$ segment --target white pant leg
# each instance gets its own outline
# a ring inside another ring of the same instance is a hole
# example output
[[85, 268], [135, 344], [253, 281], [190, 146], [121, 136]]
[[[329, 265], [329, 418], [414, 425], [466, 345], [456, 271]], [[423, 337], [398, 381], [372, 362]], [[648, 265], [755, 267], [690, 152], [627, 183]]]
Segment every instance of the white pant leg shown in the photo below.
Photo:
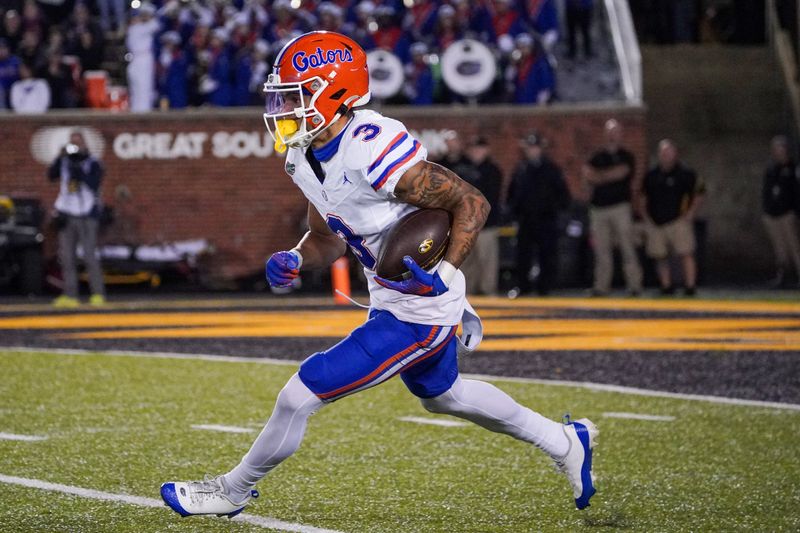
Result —
[[448, 391], [437, 397], [421, 400], [424, 407], [431, 412], [451, 415], [471, 421], [491, 431], [498, 432], [535, 445], [553, 457], [563, 457], [568, 452], [569, 443], [561, 424], [546, 418], [528, 408], [522, 406], [501, 390], [486, 382], [463, 379], [459, 377]]
[[223, 476], [224, 482], [230, 496], [235, 502], [242, 501], [254, 485], [298, 449], [304, 436], [308, 418], [325, 404], [304, 385], [296, 373], [290, 379], [279, 394], [271, 417], [238, 466]]

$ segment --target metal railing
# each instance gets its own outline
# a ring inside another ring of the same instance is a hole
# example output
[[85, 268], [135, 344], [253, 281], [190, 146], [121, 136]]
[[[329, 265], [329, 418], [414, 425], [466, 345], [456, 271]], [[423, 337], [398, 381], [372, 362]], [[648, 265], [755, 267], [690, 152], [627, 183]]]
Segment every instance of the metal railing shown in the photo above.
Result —
[[619, 63], [623, 93], [627, 102], [637, 104], [642, 102], [642, 65], [641, 54], [628, 2], [627, 0], [605, 0], [605, 5], [609, 20], [609, 25], [616, 55]]

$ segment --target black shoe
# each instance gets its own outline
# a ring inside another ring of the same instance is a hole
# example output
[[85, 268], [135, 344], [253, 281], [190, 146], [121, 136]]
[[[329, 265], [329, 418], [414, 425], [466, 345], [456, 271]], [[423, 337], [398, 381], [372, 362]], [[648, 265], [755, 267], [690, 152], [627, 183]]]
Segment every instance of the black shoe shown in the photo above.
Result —
[[660, 294], [663, 295], [673, 295], [675, 294], [675, 290], [674, 286], [660, 287]]
[[696, 288], [694, 287], [685, 287], [684, 290], [684, 295], [687, 296], [691, 297], [696, 295]]

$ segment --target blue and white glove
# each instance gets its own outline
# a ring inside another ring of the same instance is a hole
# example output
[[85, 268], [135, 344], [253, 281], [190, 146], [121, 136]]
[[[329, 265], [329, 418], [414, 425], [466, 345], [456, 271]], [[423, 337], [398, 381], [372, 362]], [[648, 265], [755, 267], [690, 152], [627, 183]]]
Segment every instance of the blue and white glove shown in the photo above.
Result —
[[444, 260], [435, 272], [431, 274], [422, 269], [410, 256], [405, 256], [403, 262], [410, 271], [412, 276], [408, 279], [399, 281], [390, 281], [375, 275], [374, 280], [381, 286], [406, 294], [410, 294], [422, 296], [438, 296], [448, 291], [448, 286], [451, 282], [457, 270], [454, 266]]
[[299, 252], [295, 250], [289, 251], [282, 251], [274, 253], [269, 259], [266, 264], [266, 277], [272, 287], [277, 287], [281, 288], [291, 286], [293, 280], [299, 276], [299, 270], [302, 264], [302, 257]]

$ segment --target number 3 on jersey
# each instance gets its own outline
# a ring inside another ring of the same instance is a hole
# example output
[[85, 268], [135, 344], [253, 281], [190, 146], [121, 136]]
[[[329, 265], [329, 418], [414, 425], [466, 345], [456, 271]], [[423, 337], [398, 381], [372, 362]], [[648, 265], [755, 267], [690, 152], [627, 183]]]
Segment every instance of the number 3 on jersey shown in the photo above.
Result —
[[347, 226], [342, 219], [334, 215], [328, 214], [326, 220], [327, 224], [333, 232], [337, 234], [346, 241], [353, 252], [364, 266], [370, 269], [374, 269], [376, 261], [375, 257], [365, 245], [365, 240], [362, 236], [355, 234], [351, 228]]

